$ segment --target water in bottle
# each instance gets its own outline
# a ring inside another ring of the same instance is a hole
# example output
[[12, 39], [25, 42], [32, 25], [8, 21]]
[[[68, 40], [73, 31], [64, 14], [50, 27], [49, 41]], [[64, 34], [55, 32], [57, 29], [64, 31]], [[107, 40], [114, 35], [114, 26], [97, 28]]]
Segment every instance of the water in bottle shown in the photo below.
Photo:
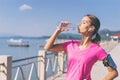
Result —
[[77, 26], [76, 25], [71, 23], [72, 24], [67, 25], [67, 29], [70, 30], [76, 30]]

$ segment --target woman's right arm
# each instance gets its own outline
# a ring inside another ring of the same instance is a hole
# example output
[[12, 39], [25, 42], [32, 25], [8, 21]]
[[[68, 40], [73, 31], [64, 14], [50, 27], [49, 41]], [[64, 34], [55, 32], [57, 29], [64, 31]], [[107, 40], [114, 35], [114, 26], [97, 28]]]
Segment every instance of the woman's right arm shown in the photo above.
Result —
[[62, 44], [54, 44], [54, 43], [56, 39], [60, 33], [67, 30], [66, 27], [69, 23], [70, 25], [70, 22], [66, 21], [65, 21], [61, 23], [58, 27], [53, 34], [48, 40], [44, 47], [45, 50], [48, 51], [56, 52], [63, 51], [64, 50], [62, 46]]

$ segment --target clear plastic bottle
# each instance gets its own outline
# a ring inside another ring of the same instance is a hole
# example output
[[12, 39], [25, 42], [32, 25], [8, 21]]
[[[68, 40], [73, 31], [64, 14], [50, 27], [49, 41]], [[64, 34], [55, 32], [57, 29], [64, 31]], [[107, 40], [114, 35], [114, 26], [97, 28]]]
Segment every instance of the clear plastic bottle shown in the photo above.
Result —
[[77, 28], [77, 26], [76, 25], [71, 23], [72, 24], [67, 25], [67, 29], [70, 30], [76, 30]]
[[[63, 27], [66, 31], [76, 30], [77, 29], [77, 25], [74, 24], [68, 21], [62, 21], [58, 24], [58, 27]], [[66, 24], [66, 25], [65, 24]], [[62, 25], [62, 26], [61, 25]], [[65, 26], [64, 25], [65, 25]]]

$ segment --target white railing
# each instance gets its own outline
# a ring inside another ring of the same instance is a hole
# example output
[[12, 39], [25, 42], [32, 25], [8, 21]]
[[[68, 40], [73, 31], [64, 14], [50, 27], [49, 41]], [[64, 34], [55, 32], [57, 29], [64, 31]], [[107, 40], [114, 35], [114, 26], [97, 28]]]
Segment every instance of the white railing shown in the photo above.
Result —
[[1, 55], [0, 58], [0, 80], [12, 80], [12, 70], [11, 72], [12, 66], [12, 56], [8, 55]]
[[48, 58], [47, 58], [46, 71], [47, 73], [50, 67], [50, 69], [52, 74], [50, 75], [54, 75], [58, 64], [57, 60], [58, 62], [58, 56], [53, 56]]
[[36, 56], [20, 59], [16, 60], [12, 60], [12, 56], [6, 55], [0, 56], [0, 80], [45, 80], [49, 77], [53, 79], [54, 78], [63, 73], [65, 69], [65, 68], [64, 64], [68, 65], [67, 64], [66, 60], [67, 62], [66, 55], [65, 56], [64, 52], [55, 53], [53, 54], [54, 53], [46, 54], [49, 53], [43, 50], [41, 50], [40, 52], [39, 50], [38, 56]]
[[[36, 75], [36, 80], [40, 80], [38, 79], [37, 70], [37, 63], [40, 62], [36, 60], [32, 61], [30, 60], [36, 59], [40, 56], [34, 56], [32, 57], [24, 58], [22, 59], [14, 60], [13, 59], [12, 64], [18, 63], [16, 65], [12, 67], [12, 71], [14, 69], [16, 69], [16, 71], [15, 75], [12, 80], [19, 80], [18, 78], [20, 73], [22, 75], [22, 79], [21, 80], [33, 80], [31, 78], [33, 73], [33, 69]], [[27, 71], [29, 68], [29, 72]], [[24, 67], [26, 67], [26, 71], [25, 68]], [[15, 72], [14, 70], [13, 72]], [[26, 77], [25, 75], [26, 73]], [[29, 61], [31, 62], [28, 62]], [[19, 63], [20, 63], [20, 64], [19, 65]]]

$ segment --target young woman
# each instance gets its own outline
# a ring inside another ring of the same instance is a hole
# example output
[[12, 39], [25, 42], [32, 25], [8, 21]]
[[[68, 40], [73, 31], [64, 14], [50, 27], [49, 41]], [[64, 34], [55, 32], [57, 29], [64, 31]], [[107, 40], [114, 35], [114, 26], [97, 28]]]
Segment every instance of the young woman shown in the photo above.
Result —
[[[66, 80], [91, 80], [91, 70], [95, 62], [98, 60], [105, 62], [108, 62], [107, 57], [108, 54], [105, 52], [103, 48], [99, 45], [100, 41], [100, 34], [99, 36], [98, 31], [100, 27], [100, 23], [99, 19], [95, 16], [90, 14], [88, 14], [83, 17], [81, 22], [78, 25], [78, 31], [81, 35], [82, 33], [82, 38], [79, 42], [79, 40], [72, 40], [59, 44], [54, 44], [55, 40], [60, 33], [64, 31], [68, 30], [67, 25], [71, 23], [67, 21], [64, 21], [60, 23], [60, 24], [53, 34], [47, 42], [44, 48], [45, 50], [55, 52], [65, 51], [67, 53], [68, 57], [68, 66], [66, 76]], [[109, 73], [105, 76], [103, 80], [113, 80], [118, 74], [116, 69], [115, 69], [107, 63], [107, 69]]]

